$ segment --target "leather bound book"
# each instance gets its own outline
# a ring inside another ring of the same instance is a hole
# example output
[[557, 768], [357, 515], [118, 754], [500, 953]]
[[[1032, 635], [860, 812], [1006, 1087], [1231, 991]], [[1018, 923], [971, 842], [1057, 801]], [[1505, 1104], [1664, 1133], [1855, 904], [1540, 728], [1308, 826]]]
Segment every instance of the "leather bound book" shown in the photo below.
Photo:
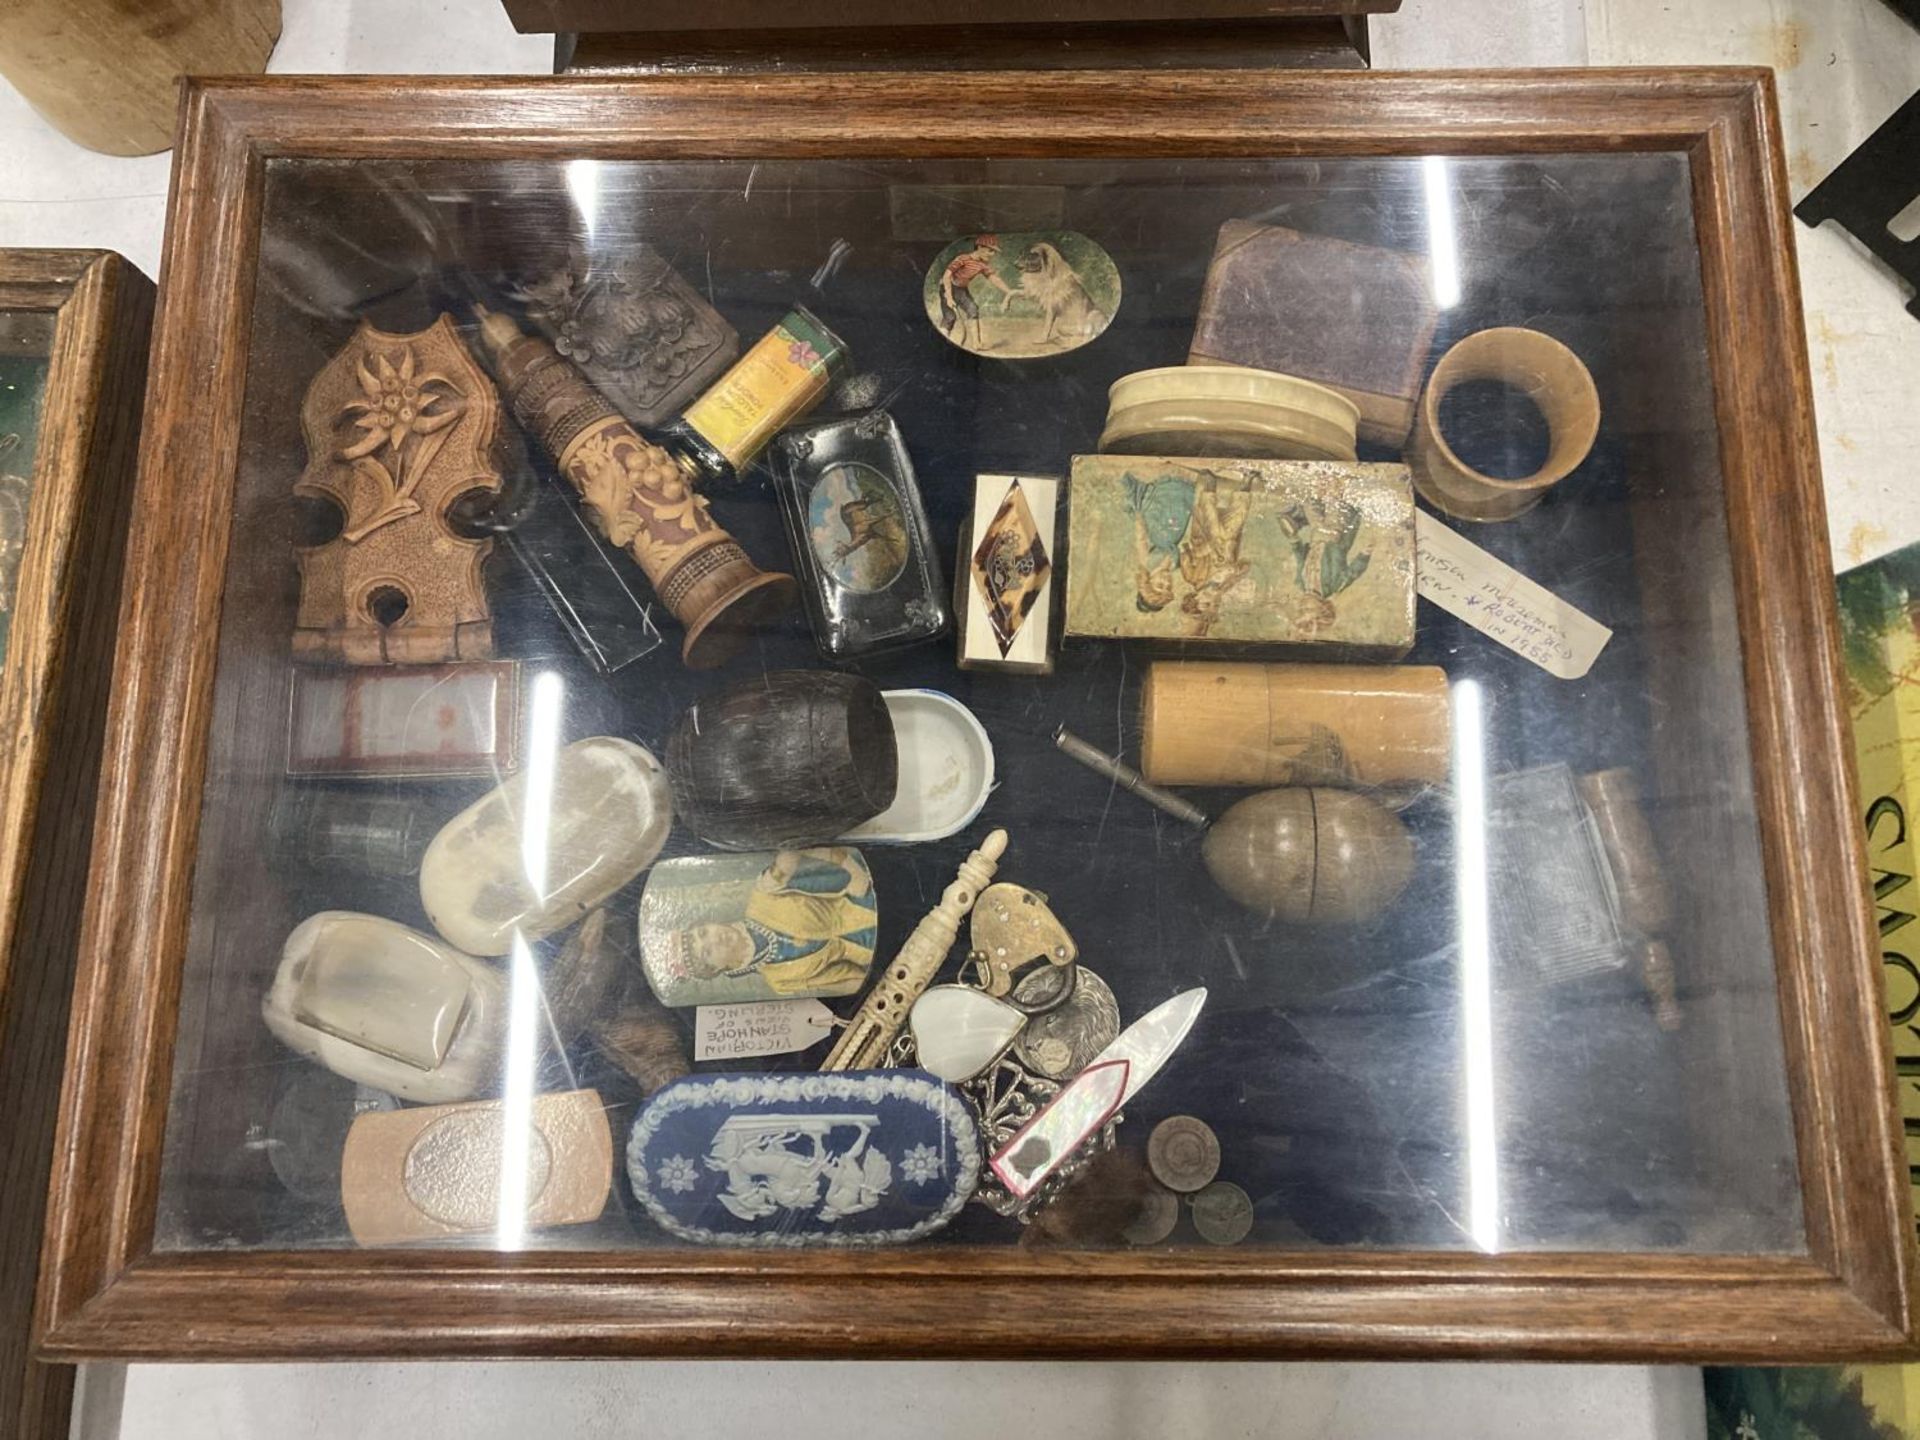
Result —
[[1221, 227], [1203, 291], [1188, 364], [1239, 364], [1309, 379], [1341, 392], [1359, 406], [1361, 438], [1398, 448], [1407, 440], [1438, 317], [1425, 257], [1242, 220], [1230, 220]]

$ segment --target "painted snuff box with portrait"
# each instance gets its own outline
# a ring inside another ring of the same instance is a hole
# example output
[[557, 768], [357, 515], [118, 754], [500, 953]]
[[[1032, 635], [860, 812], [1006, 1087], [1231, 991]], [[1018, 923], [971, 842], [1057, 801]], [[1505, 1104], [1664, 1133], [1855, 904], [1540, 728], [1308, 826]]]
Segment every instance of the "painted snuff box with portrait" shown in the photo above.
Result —
[[858, 848], [834, 845], [768, 852], [680, 857], [654, 866], [639, 909], [639, 938], [644, 974], [657, 999], [669, 1007], [853, 994], [865, 986], [878, 940], [878, 909], [870, 870]]

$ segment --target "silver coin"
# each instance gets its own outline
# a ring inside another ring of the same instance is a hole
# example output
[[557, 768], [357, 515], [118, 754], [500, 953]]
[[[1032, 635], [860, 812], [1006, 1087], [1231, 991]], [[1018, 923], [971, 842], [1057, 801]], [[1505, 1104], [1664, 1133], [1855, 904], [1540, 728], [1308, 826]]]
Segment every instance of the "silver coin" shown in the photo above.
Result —
[[1161, 1244], [1172, 1234], [1178, 1222], [1179, 1208], [1178, 1196], [1161, 1186], [1149, 1183], [1136, 1218], [1122, 1230], [1122, 1238], [1130, 1245], [1144, 1246]]
[[1015, 1007], [1031, 1015], [1051, 1011], [1065, 1003], [1072, 995], [1075, 988], [1077, 966], [1073, 964], [1055, 965], [1049, 963], [1032, 970], [1015, 985], [1008, 999]]
[[1209, 1126], [1193, 1116], [1175, 1115], [1161, 1121], [1150, 1134], [1147, 1146], [1148, 1164], [1155, 1178], [1172, 1191], [1186, 1193], [1199, 1191], [1215, 1178], [1220, 1167], [1221, 1153], [1217, 1138]]
[[1216, 1181], [1192, 1196], [1189, 1202], [1195, 1227], [1202, 1238], [1215, 1245], [1232, 1245], [1244, 1240], [1251, 1231], [1254, 1222], [1251, 1199], [1244, 1190], [1231, 1182]]
[[1118, 1036], [1120, 1028], [1118, 1005], [1106, 982], [1083, 966], [1077, 966], [1071, 995], [1058, 1007], [1034, 1016], [1014, 1040], [1014, 1052], [1021, 1062], [1050, 1079], [1062, 1079], [1085, 1068]]

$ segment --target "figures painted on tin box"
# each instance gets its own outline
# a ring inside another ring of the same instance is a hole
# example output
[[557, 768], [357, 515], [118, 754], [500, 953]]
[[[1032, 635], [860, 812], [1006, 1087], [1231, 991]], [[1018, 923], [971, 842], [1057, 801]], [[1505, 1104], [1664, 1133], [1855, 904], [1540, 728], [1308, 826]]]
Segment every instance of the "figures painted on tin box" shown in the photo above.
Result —
[[1411, 485], [1404, 466], [1320, 461], [1250, 461], [1086, 455], [1073, 457], [1070, 491], [1066, 634], [1075, 637], [1288, 647], [1342, 659], [1399, 659], [1412, 644], [1414, 627], [1414, 529]]

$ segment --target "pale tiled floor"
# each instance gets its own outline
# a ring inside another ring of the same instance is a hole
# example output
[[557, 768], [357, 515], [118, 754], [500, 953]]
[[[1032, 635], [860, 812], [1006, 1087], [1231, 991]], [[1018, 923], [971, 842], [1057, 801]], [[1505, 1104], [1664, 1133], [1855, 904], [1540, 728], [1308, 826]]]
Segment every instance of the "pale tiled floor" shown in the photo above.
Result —
[[79, 1440], [492, 1440], [988, 1440], [996, 1436], [1073, 1440], [1613, 1440], [1692, 1440], [1705, 1432], [1697, 1371], [1632, 1367], [1333, 1364], [1117, 1364], [1005, 1363], [517, 1363], [440, 1365], [142, 1366], [131, 1369], [117, 1429], [103, 1405], [101, 1427], [75, 1431]]
[[[1631, 1367], [1294, 1365], [1080, 1365], [1017, 1362], [998, 1364], [596, 1364], [91, 1367], [76, 1433], [89, 1440], [331, 1440], [392, 1435], [424, 1440], [533, 1434], [563, 1440], [642, 1435], [850, 1440], [1032, 1434], [1055, 1440], [1213, 1437], [1429, 1437], [1689, 1440], [1703, 1431], [1696, 1371]], [[1401, 13], [1376, 24], [1376, 60], [1383, 68], [1708, 62], [1780, 65], [1797, 194], [1920, 84], [1920, 40], [1870, 0], [1409, 0]], [[1920, 439], [1920, 326], [1900, 314], [1898, 284], [1840, 236], [1801, 234], [1837, 554], [1846, 565], [1920, 536], [1920, 488], [1905, 483]], [[155, 272], [169, 161], [95, 157], [60, 140], [0, 83], [0, 245], [107, 245]], [[272, 66], [277, 71], [545, 71], [551, 42], [513, 34], [493, 0], [286, 0], [286, 29]]]

